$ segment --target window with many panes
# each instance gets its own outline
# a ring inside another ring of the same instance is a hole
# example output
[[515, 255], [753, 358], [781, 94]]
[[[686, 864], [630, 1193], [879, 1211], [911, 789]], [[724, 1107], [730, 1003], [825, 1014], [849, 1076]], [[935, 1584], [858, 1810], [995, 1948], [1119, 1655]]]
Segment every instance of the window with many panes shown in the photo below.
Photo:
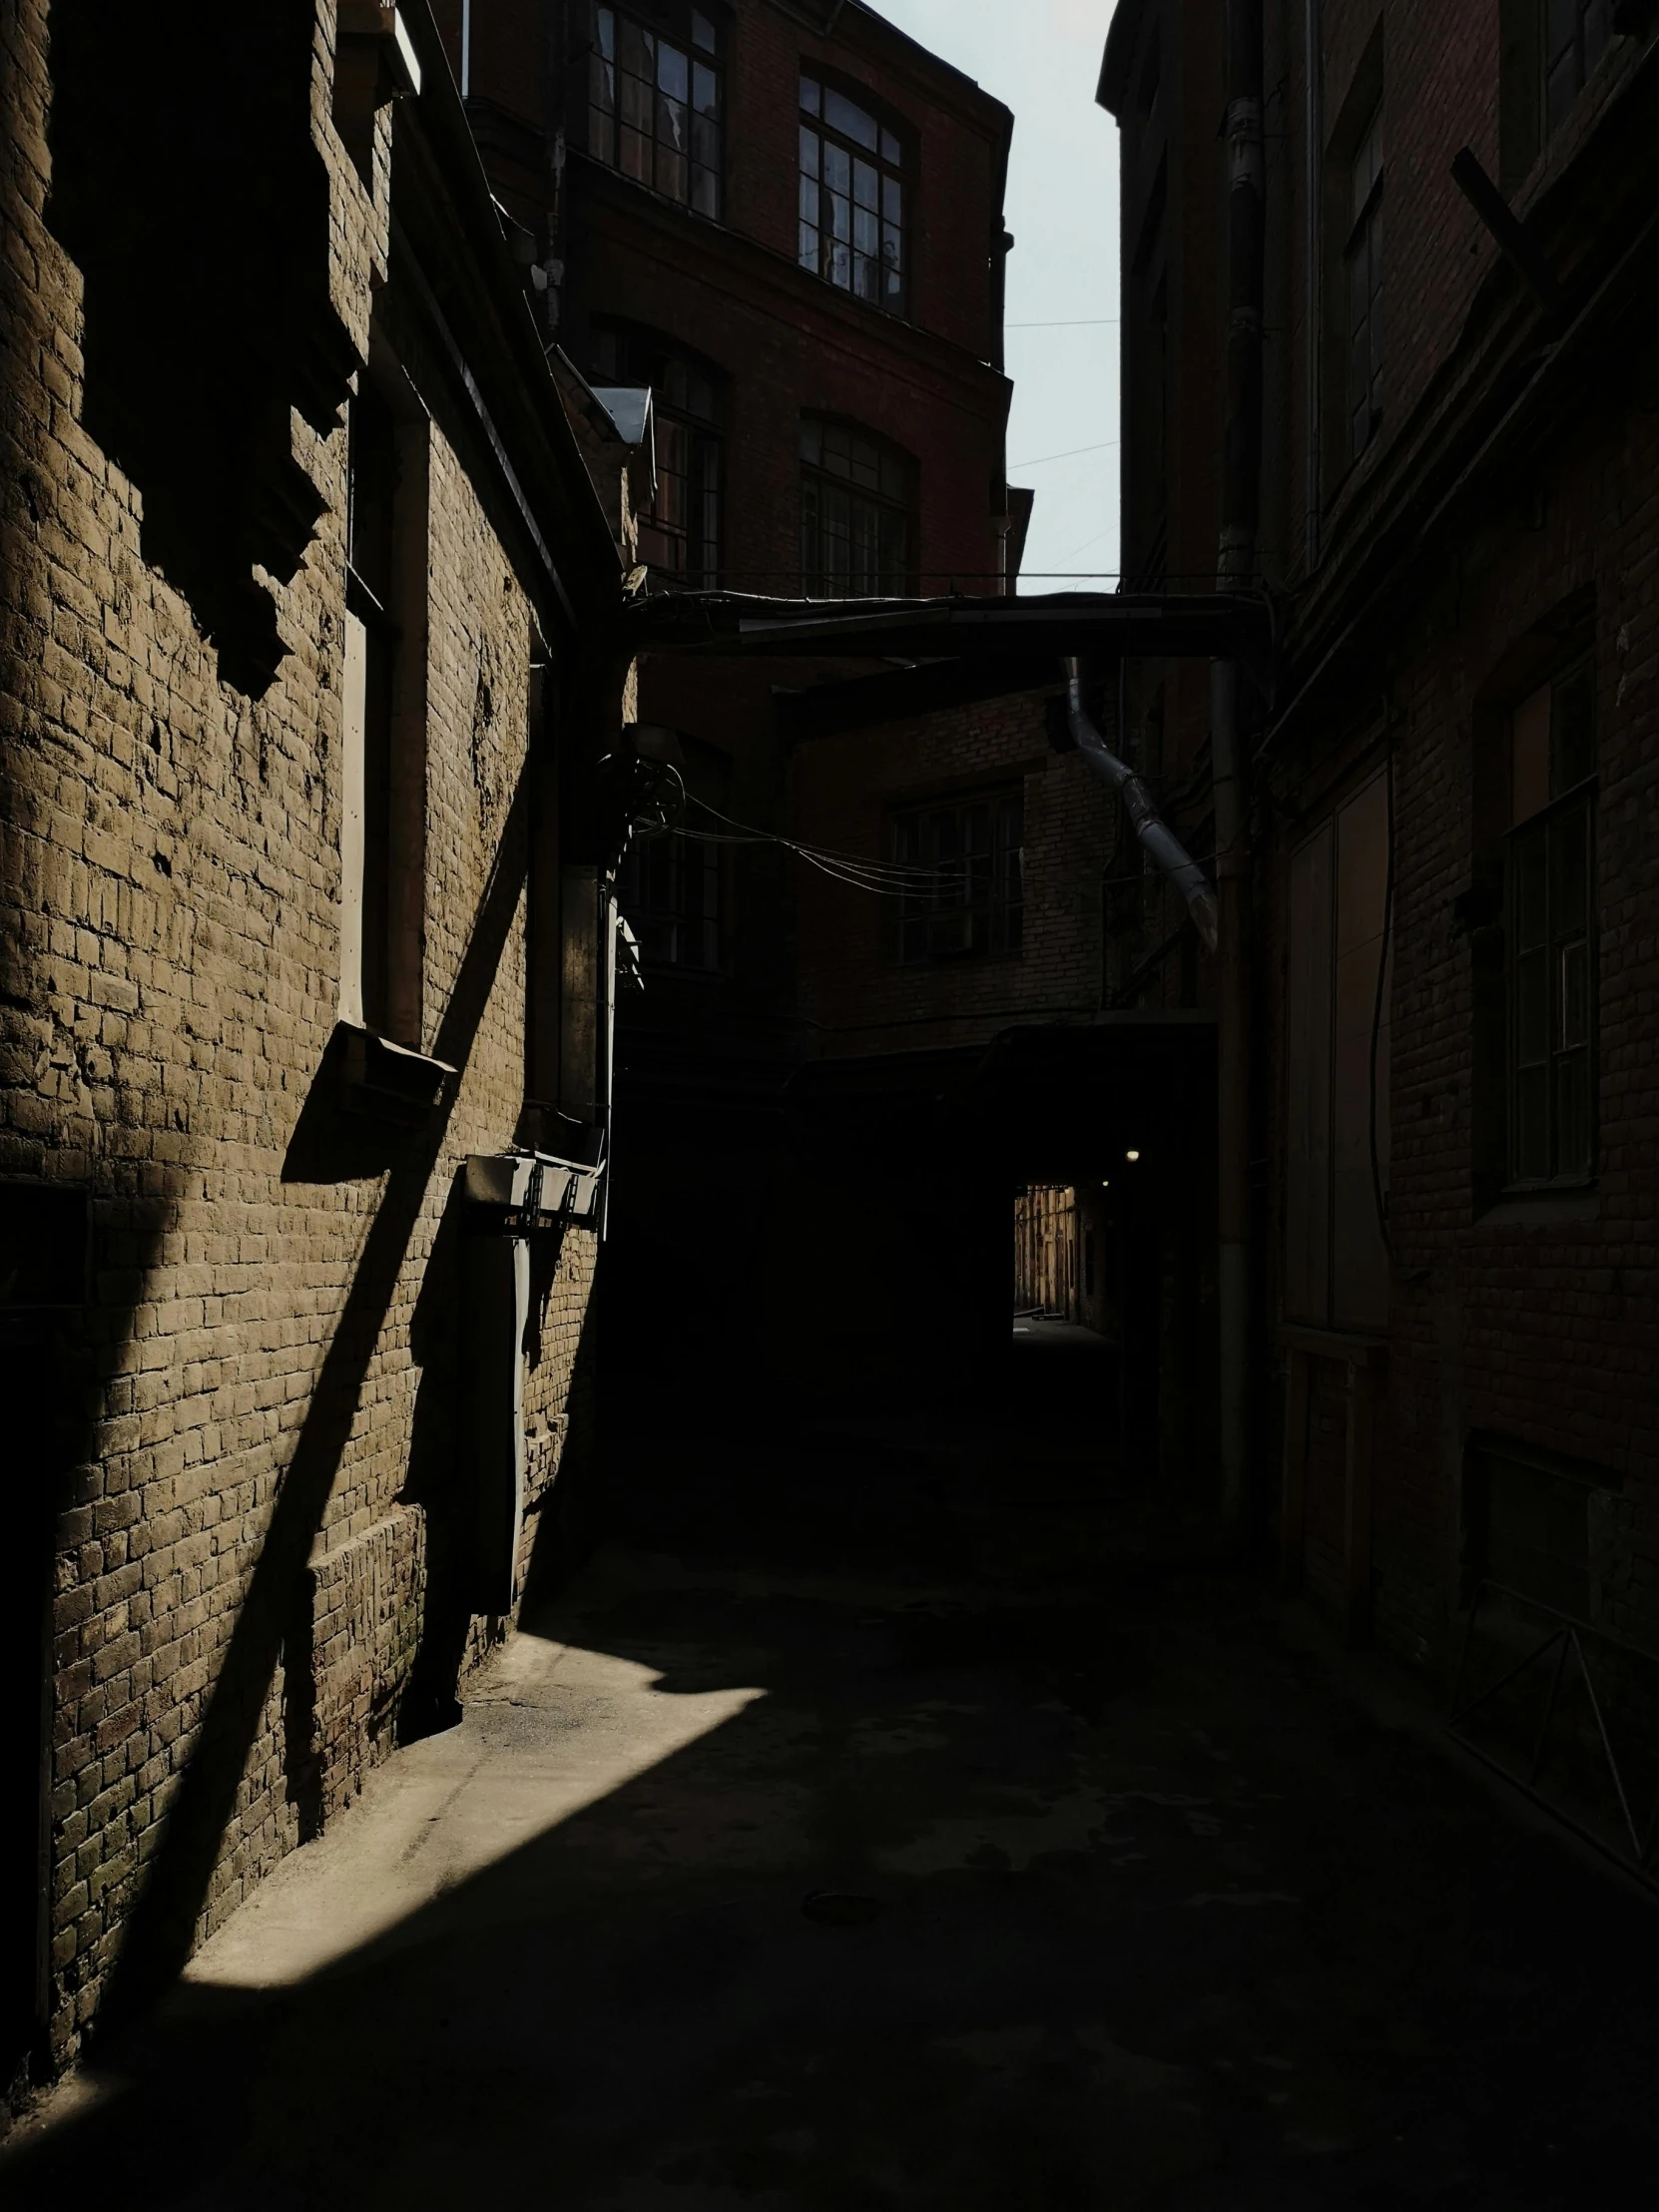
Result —
[[661, 576], [703, 590], [717, 587], [721, 554], [723, 448], [721, 386], [712, 368], [649, 333], [625, 326], [599, 324], [594, 327], [590, 348], [591, 376], [596, 385], [649, 385], [653, 393], [657, 484], [654, 498], [640, 516], [640, 558]]
[[843, 424], [809, 415], [802, 424], [802, 587], [809, 597], [899, 597], [909, 589], [913, 571], [915, 472], [913, 463], [895, 447]]
[[1542, 0], [1542, 103], [1546, 135], [1552, 134], [1563, 123], [1612, 36], [1612, 0]]
[[722, 214], [723, 90], [719, 44], [713, 20], [695, 7], [664, 10], [664, 19], [679, 28], [658, 29], [623, 8], [595, 4], [591, 15], [587, 148], [596, 159], [702, 215], [718, 220]]
[[1370, 444], [1381, 410], [1382, 349], [1382, 106], [1380, 102], [1363, 132], [1350, 171], [1349, 213], [1351, 226], [1344, 251], [1348, 375], [1347, 403], [1349, 455], [1356, 459]]
[[637, 837], [631, 844], [618, 878], [618, 900], [637, 937], [644, 964], [703, 973], [716, 973], [723, 963], [724, 865], [727, 850], [720, 817], [729, 802], [729, 761], [714, 748], [689, 738], [680, 738], [688, 796], [704, 804], [687, 807], [685, 823], [656, 834]]
[[1537, 690], [1515, 708], [1510, 721], [1510, 824], [1507, 842], [1507, 1042], [1509, 1178], [1512, 1186], [1581, 1181], [1594, 1174], [1597, 1011], [1594, 842], [1596, 752], [1592, 669], [1586, 662]]
[[896, 956], [905, 963], [976, 954], [1018, 954], [1023, 937], [1023, 797], [1017, 792], [1004, 792], [907, 809], [891, 818], [891, 848], [894, 861], [913, 872], [898, 907]]
[[861, 299], [902, 315], [907, 307], [906, 150], [899, 136], [876, 116], [832, 86], [805, 73], [801, 80], [801, 150], [799, 259], [803, 267]]

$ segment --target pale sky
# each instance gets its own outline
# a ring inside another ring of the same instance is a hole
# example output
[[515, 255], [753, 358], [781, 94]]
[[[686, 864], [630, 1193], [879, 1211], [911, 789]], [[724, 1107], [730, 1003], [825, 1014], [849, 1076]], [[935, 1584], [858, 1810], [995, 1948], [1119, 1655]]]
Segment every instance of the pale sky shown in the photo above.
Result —
[[1093, 102], [1113, 0], [871, 0], [877, 12], [979, 83], [1012, 110], [1015, 120], [1005, 217], [1017, 243], [1008, 263], [1007, 367], [1015, 385], [1008, 444], [1010, 481], [1032, 486], [1038, 494], [1023, 568], [1027, 590], [1113, 587], [1118, 563], [1118, 133], [1114, 121]]

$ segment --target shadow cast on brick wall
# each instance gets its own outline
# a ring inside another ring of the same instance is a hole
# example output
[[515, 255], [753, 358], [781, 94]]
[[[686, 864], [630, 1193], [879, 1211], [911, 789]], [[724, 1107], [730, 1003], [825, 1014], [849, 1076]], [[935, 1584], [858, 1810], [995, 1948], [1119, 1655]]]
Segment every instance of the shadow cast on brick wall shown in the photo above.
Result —
[[252, 694], [267, 688], [281, 657], [275, 604], [257, 569], [285, 584], [293, 575], [325, 504], [292, 452], [290, 408], [322, 435], [334, 429], [357, 356], [328, 296], [330, 187], [311, 133], [312, 9], [295, 7], [232, 8], [202, 0], [169, 9], [164, 30], [151, 10], [87, 0], [52, 0], [51, 227], [84, 276], [84, 428], [142, 492], [144, 557], [183, 593], [218, 652], [225, 679]]
[[[528, 774], [524, 769], [508, 811], [493, 867], [434, 1045], [435, 1055], [458, 1070], [430, 1121], [392, 1167], [309, 1398], [245, 1599], [227, 1644], [199, 1736], [129, 1922], [102, 2012], [106, 2024], [127, 2015], [178, 1972], [190, 1950], [267, 1696], [283, 1657], [287, 1676], [306, 1673], [310, 1627], [307, 1561], [339, 1469], [364, 1382], [388, 1315], [446, 1138], [459, 1089], [512, 926], [525, 878]], [[295, 1752], [301, 1820], [315, 1817], [314, 1780]], [[307, 1718], [297, 1708], [286, 1717], [298, 1732]]]

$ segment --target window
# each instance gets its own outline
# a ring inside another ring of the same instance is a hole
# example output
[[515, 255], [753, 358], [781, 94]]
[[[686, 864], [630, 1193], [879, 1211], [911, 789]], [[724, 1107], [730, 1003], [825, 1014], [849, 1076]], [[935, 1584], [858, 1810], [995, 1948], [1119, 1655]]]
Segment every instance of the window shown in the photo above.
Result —
[[1592, 672], [1585, 663], [1529, 695], [1514, 711], [1510, 723], [1510, 826], [1507, 854], [1507, 1064], [1510, 1185], [1585, 1181], [1594, 1172], [1596, 1005], [1593, 833], [1596, 765]]
[[[724, 826], [702, 807], [692, 806], [683, 828], [633, 840], [618, 879], [618, 902], [635, 932], [645, 964], [709, 973], [719, 970], [723, 961], [723, 860], [726, 847], [718, 840]], [[710, 808], [726, 812], [730, 764], [716, 749], [685, 737], [679, 740], [687, 792]]]
[[894, 132], [838, 90], [805, 74], [801, 80], [800, 265], [861, 299], [900, 315], [907, 310], [907, 266], [905, 250], [905, 152]]
[[1515, 194], [1550, 139], [1566, 121], [1613, 37], [1614, 0], [1498, 0], [1500, 31], [1499, 181], [1506, 194]]
[[1319, 1327], [1356, 1328], [1386, 1322], [1389, 1277], [1378, 1200], [1386, 1205], [1388, 1183], [1391, 948], [1387, 904], [1389, 827], [1386, 771], [1377, 774], [1292, 854], [1287, 1026], [1287, 1159], [1285, 1304], [1287, 1319]]
[[802, 425], [802, 563], [804, 591], [814, 597], [902, 596], [911, 585], [915, 472], [912, 463], [894, 447], [840, 424], [809, 416]]
[[641, 515], [641, 558], [660, 575], [697, 589], [717, 586], [721, 554], [723, 443], [721, 428], [723, 413], [719, 378], [713, 368], [645, 333], [627, 327], [595, 327], [591, 350], [593, 380], [600, 384], [650, 385], [655, 401], [657, 493], [649, 509]]
[[1613, 1470], [1563, 1456], [1513, 1438], [1476, 1432], [1467, 1440], [1463, 1494], [1463, 1549], [1466, 1582], [1486, 1577], [1585, 1621], [1598, 1610], [1594, 1554], [1605, 1549], [1608, 1522], [1616, 1511], [1620, 1479]]
[[384, 388], [363, 371], [347, 417], [347, 552], [342, 783], [341, 1019], [418, 1050], [421, 1043], [426, 800], [425, 631], [428, 523], [427, 426], [402, 376], [388, 373]]
[[1553, 134], [1565, 120], [1611, 37], [1612, 0], [1542, 0], [1542, 102], [1546, 136]]
[[892, 854], [898, 864], [927, 873], [899, 903], [897, 958], [906, 963], [974, 954], [1020, 953], [1023, 933], [1023, 799], [1015, 792], [908, 810], [892, 818]]
[[1351, 225], [1344, 253], [1347, 329], [1349, 457], [1358, 458], [1371, 442], [1381, 410], [1382, 338], [1381, 332], [1382, 156], [1382, 107], [1379, 102], [1364, 130], [1350, 170], [1349, 210]]
[[719, 221], [722, 211], [723, 86], [717, 35], [712, 20], [695, 7], [673, 11], [683, 26], [674, 35], [651, 29], [622, 8], [593, 7], [588, 92], [588, 151], [598, 160], [700, 214]]

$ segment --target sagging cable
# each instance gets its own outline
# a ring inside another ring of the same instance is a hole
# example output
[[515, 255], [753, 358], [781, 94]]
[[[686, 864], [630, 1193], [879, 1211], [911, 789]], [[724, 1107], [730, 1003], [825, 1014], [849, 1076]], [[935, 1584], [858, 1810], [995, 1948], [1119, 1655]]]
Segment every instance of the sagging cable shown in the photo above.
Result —
[[1143, 780], [1110, 750], [1083, 706], [1083, 684], [1078, 660], [1069, 659], [1063, 664], [1067, 678], [1067, 721], [1074, 743], [1092, 773], [1120, 796], [1142, 845], [1181, 892], [1208, 952], [1215, 953], [1218, 941], [1218, 904], [1203, 872], [1160, 817], [1153, 795]]

